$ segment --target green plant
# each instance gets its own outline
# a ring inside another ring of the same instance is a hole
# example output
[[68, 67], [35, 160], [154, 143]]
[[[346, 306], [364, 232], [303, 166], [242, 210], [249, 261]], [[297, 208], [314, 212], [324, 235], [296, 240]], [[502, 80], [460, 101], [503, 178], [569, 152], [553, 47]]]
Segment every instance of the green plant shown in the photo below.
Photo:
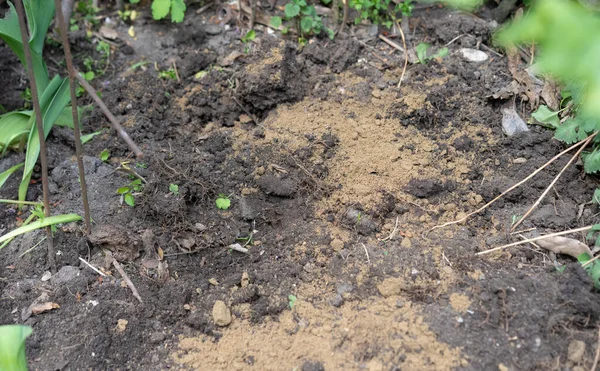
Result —
[[381, 24], [388, 28], [392, 27], [396, 19], [400, 16], [411, 17], [414, 6], [411, 0], [406, 0], [397, 3], [390, 0], [350, 0], [349, 5], [350, 7], [358, 12], [358, 16], [354, 20], [355, 24], [358, 24], [365, 20], [369, 20], [374, 24]]
[[[324, 26], [321, 18], [317, 15], [315, 6], [307, 4], [306, 0], [292, 0], [292, 2], [286, 4], [284, 9], [285, 17], [284, 19], [277, 16], [272, 17], [270, 22], [272, 27], [279, 29], [283, 22], [285, 20], [295, 25], [296, 30], [298, 30], [300, 43], [305, 43], [307, 35], [317, 35], [321, 33], [321, 31], [325, 31], [329, 38], [333, 39], [335, 35], [334, 31]], [[283, 35], [289, 33], [289, 27], [285, 27], [282, 30]]]
[[230, 208], [231, 202], [230, 198], [226, 195], [221, 193], [222, 194], [219, 194], [216, 200], [216, 204], [217, 208], [222, 210], [226, 210]]
[[124, 201], [128, 206], [135, 207], [135, 200], [134, 196], [142, 191], [143, 187], [141, 179], [135, 179], [126, 186], [122, 187], [117, 190], [117, 194], [120, 194], [122, 197], [122, 202]]
[[[563, 98], [561, 111], [554, 112], [542, 105], [533, 115], [536, 120], [555, 128], [555, 138], [569, 144], [585, 140], [591, 135], [595, 136], [589, 143], [593, 144], [590, 151], [582, 152], [585, 173], [597, 173], [600, 169], [600, 137], [596, 135], [600, 128], [600, 73], [596, 61], [600, 60], [600, 46], [597, 41], [600, 37], [600, 17], [574, 2], [557, 0], [536, 1], [532, 6], [530, 12], [520, 20], [513, 22], [503, 29], [497, 36], [498, 43], [507, 48], [512, 48], [517, 44], [536, 42], [539, 50], [536, 54], [536, 67], [541, 73], [550, 75], [567, 86], [561, 94]], [[562, 121], [559, 114], [564, 110]]]
[[[152, 5], [152, 15], [155, 20], [159, 20], [165, 18], [171, 12], [171, 22], [178, 23], [183, 21], [185, 15], [186, 7], [184, 0], [153, 0]], [[139, 3], [139, 0], [130, 0], [131, 3]]]
[[110, 156], [110, 151], [109, 153], [108, 149], [104, 149], [100, 154], [99, 157], [103, 162], [107, 162]]
[[179, 186], [176, 184], [171, 183], [169, 186], [169, 190], [173, 195], [178, 196], [179, 194]]
[[288, 304], [291, 310], [292, 309], [293, 309], [297, 300], [297, 297], [295, 295], [291, 294], [289, 295], [288, 296]]
[[428, 51], [431, 47], [431, 45], [427, 43], [422, 42], [417, 45], [415, 49], [420, 64], [426, 64], [428, 60], [435, 59], [440, 59], [448, 55], [448, 48], [446, 47], [440, 48], [436, 53], [432, 55], [428, 55]]
[[[4, 18], [0, 20], [0, 36], [17, 56], [23, 65], [25, 64], [24, 53], [25, 47], [30, 48], [34, 75], [36, 80], [42, 115], [44, 134], [47, 137], [52, 128], [58, 121], [63, 112], [67, 113], [62, 118], [62, 123], [72, 127], [72, 120], [69, 113], [70, 109], [65, 109], [70, 101], [68, 80], [64, 79], [59, 76], [50, 79], [47, 67], [42, 58], [42, 54], [46, 33], [53, 18], [55, 9], [53, 1], [40, 1], [24, 0], [27, 20], [31, 32], [27, 47], [22, 42], [19, 25], [14, 6], [9, 1], [9, 9]], [[22, 179], [18, 192], [20, 200], [24, 200], [27, 192], [33, 169], [38, 158], [40, 150], [39, 136], [36, 127], [33, 123], [35, 118], [32, 111], [15, 111], [0, 116], [0, 144], [4, 154], [8, 148], [13, 148], [27, 137], [27, 147]], [[18, 148], [23, 149], [19, 144]]]
[[158, 77], [164, 79], [168, 79], [175, 80], [177, 79], [177, 75], [174, 69], [172, 67], [167, 70], [158, 71]]
[[577, 257], [578, 262], [582, 265], [588, 275], [592, 280], [595, 288], [600, 290], [600, 261], [596, 260], [590, 262], [591, 258], [587, 253], [583, 253]]
[[7, 371], [28, 371], [25, 350], [25, 342], [32, 332], [32, 328], [28, 326], [18, 325], [5, 325], [0, 327], [0, 370]]

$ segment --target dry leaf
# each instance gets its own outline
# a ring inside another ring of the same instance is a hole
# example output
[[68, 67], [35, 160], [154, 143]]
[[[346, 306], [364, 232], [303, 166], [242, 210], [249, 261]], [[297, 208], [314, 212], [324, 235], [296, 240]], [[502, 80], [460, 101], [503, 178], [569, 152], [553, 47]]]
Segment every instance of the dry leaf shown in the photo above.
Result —
[[124, 332], [128, 323], [128, 321], [124, 319], [118, 319], [116, 329], [117, 332], [120, 333]]
[[128, 33], [130, 37], [135, 38], [135, 34], [134, 27], [132, 26], [128, 29]]
[[47, 302], [42, 304], [33, 306], [31, 308], [31, 313], [35, 315], [52, 310], [52, 309], [56, 309], [60, 308], [59, 304], [52, 302]]
[[100, 35], [105, 38], [110, 40], [114, 40], [118, 38], [119, 36], [118, 32], [113, 29], [109, 28], [105, 26], [102, 26], [99, 31]]
[[586, 252], [590, 257], [593, 255], [589, 247], [585, 244], [577, 240], [570, 238], [558, 236], [536, 241], [536, 244], [545, 249], [553, 252], [557, 254], [564, 254], [569, 255], [575, 258]]

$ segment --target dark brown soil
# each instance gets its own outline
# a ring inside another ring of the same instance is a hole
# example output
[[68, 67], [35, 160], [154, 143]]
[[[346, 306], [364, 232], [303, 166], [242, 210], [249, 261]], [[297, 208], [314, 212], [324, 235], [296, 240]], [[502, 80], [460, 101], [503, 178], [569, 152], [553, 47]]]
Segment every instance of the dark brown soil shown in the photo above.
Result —
[[[397, 87], [404, 59], [360, 27], [331, 41], [316, 38], [304, 48], [261, 31], [247, 54], [231, 64], [222, 62], [231, 52], [244, 50], [239, 31], [206, 21], [216, 13], [196, 15], [192, 8], [182, 26], [155, 22], [145, 12], [135, 25], [137, 40], [127, 35], [128, 24], [117, 27], [122, 40], [113, 47], [107, 74], [93, 81], [107, 103], [145, 155], [136, 160], [97, 109], [84, 120], [84, 132], [108, 129], [85, 146], [86, 176], [95, 231], [85, 238], [79, 224], [61, 226], [54, 239], [58, 271], [47, 282], [40, 279], [49, 268], [43, 243], [27, 253], [44, 235], [38, 231], [18, 238], [0, 252], [0, 324], [23, 323], [34, 327], [26, 349], [32, 370], [124, 369], [275, 370], [508, 370], [589, 369], [594, 358], [600, 309], [599, 297], [585, 273], [573, 259], [524, 246], [479, 258], [474, 253], [514, 240], [508, 233], [513, 216], [523, 215], [569, 158], [561, 158], [538, 176], [466, 223], [428, 232], [433, 226], [457, 219], [489, 201], [564, 149], [548, 130], [530, 125], [530, 131], [510, 138], [503, 135], [501, 123], [503, 103], [487, 98], [512, 81], [505, 57], [489, 52], [490, 60], [477, 64], [464, 60], [457, 49], [491, 43], [492, 24], [482, 18], [430, 7], [411, 18], [415, 32], [409, 43], [429, 42], [437, 47], [452, 41], [448, 58], [410, 66], [401, 87]], [[587, 205], [597, 181], [583, 176], [581, 167], [570, 167], [522, 228], [544, 233], [595, 223], [597, 206]], [[49, 137], [52, 213], [83, 212], [71, 132], [55, 128]], [[0, 71], [18, 71], [2, 77], [1, 105], [10, 110], [19, 107], [17, 89], [23, 89], [22, 73], [5, 45], [0, 45]], [[147, 182], [132, 208], [122, 203], [116, 190], [132, 182], [127, 173], [114, 170], [125, 162]], [[109, 250], [121, 262], [144, 302], [138, 302], [101, 250]], [[28, 213], [6, 205], [0, 208], [0, 230], [8, 232]], [[128, 66], [145, 59], [165, 69], [175, 61], [181, 81], [158, 78], [153, 64], [132, 71]], [[31, 317], [25, 311], [43, 293], [60, 308]], [[212, 308], [219, 299], [233, 312], [232, 324], [216, 326]], [[78, 61], [96, 49], [84, 38], [75, 43]], [[1, 198], [16, 198], [18, 175], [0, 190]], [[11, 154], [0, 161], [1, 171], [21, 161], [22, 154]], [[214, 200], [221, 194], [230, 196], [232, 208], [219, 211]], [[577, 339], [587, 344], [580, 359], [568, 347]], [[31, 185], [28, 200], [41, 198], [40, 182]], [[103, 278], [79, 261], [81, 257], [110, 276]], [[235, 242], [247, 247], [248, 255], [227, 248]], [[104, 148], [111, 152], [107, 163], [97, 158]], [[517, 111], [529, 110], [528, 104], [517, 101]], [[567, 268], [559, 274], [554, 260]]]

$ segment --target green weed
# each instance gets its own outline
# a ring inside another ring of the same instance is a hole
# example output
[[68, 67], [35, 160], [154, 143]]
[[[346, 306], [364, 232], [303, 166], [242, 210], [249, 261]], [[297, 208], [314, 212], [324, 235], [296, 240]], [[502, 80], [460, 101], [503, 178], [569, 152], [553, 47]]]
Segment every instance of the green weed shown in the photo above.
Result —
[[230, 208], [231, 202], [230, 198], [227, 195], [220, 193], [216, 200], [216, 204], [217, 208], [222, 210], [226, 210]]

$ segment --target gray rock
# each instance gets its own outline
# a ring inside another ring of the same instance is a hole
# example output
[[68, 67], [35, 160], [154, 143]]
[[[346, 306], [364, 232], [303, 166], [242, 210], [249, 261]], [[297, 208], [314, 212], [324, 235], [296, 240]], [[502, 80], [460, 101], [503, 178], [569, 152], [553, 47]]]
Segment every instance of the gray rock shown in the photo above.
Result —
[[81, 273], [79, 267], [69, 266], [63, 266], [58, 272], [51, 277], [50, 282], [55, 286], [59, 286], [63, 284], [71, 281], [77, 278]]
[[239, 201], [240, 211], [241, 209], [241, 215], [244, 220], [252, 220], [256, 218], [257, 213], [255, 209], [253, 208], [251, 200], [248, 199], [244, 197], [242, 197]]
[[164, 333], [159, 331], [152, 333], [150, 337], [150, 342], [155, 344], [163, 342], [166, 337]]
[[341, 294], [338, 293], [331, 297], [329, 301], [332, 306], [336, 307], [340, 307], [344, 302], [344, 300]]
[[502, 110], [503, 115], [502, 120], [502, 124], [503, 132], [509, 137], [519, 133], [529, 131], [528, 127], [518, 114], [513, 108], [506, 108]]
[[348, 283], [342, 283], [337, 286], [337, 293], [341, 295], [342, 295], [346, 293], [350, 293], [353, 289], [353, 288], [352, 284]]
[[204, 31], [209, 35], [216, 35], [220, 34], [223, 30], [222, 27], [219, 26], [215, 24], [208, 24], [204, 27]]
[[308, 360], [303, 363], [301, 367], [301, 371], [325, 371], [325, 369], [322, 363], [318, 361]]

